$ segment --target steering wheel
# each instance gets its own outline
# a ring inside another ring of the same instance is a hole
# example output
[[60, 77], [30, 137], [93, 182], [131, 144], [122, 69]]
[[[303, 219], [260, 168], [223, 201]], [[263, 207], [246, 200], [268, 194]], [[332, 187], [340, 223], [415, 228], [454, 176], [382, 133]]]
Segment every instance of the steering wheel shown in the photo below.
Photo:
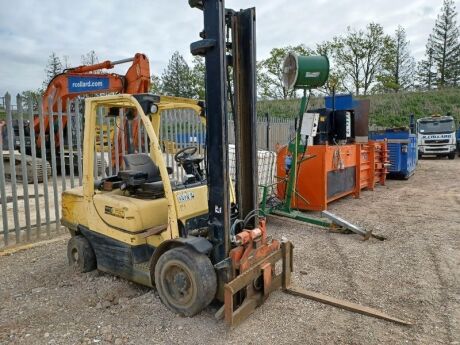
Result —
[[177, 163], [181, 163], [188, 158], [196, 153], [197, 149], [197, 147], [193, 146], [189, 146], [191, 147], [186, 147], [181, 149], [174, 155], [174, 159]]

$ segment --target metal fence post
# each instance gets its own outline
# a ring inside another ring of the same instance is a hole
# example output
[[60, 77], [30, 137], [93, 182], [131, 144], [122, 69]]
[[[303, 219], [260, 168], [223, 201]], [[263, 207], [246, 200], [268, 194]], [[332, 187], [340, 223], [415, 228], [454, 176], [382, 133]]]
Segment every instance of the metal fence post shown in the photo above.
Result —
[[78, 167], [79, 183], [80, 187], [82, 184], [82, 157], [82, 135], [81, 127], [83, 120], [83, 115], [80, 111], [80, 104], [79, 100], [75, 100], [75, 117], [77, 141], [77, 163]]
[[61, 170], [61, 192], [65, 191], [66, 189], [66, 175], [64, 151], [64, 144], [63, 123], [62, 104], [62, 100], [60, 97], [58, 100], [58, 132], [59, 150]]
[[14, 148], [15, 143], [14, 138], [14, 131], [12, 117], [11, 96], [8, 92], [5, 96], [5, 101], [7, 116], [8, 147], [9, 151], [10, 166], [11, 182], [13, 202], [13, 216], [15, 229], [16, 243], [20, 242], [20, 229], [18, 213], [18, 205], [16, 173], [16, 166]]
[[8, 223], [7, 204], [7, 198], [5, 188], [6, 183], [5, 182], [5, 175], [3, 151], [3, 139], [4, 138], [0, 137], [0, 192], [2, 211], [3, 235], [3, 241], [5, 246], [8, 246], [9, 242], [9, 227]]
[[66, 126], [67, 130], [67, 140], [69, 155], [69, 164], [70, 184], [71, 188], [74, 188], [75, 184], [74, 179], [75, 178], [74, 173], [73, 140], [73, 129], [72, 131], [74, 122], [72, 119], [71, 106], [71, 102], [69, 101], [68, 100], [66, 106], [67, 122]]
[[50, 97], [48, 100], [49, 122], [49, 130], [50, 146], [52, 166], [53, 187], [54, 197], [54, 206], [56, 226], [56, 231], [59, 231], [60, 227], [59, 206], [59, 192], [57, 184], [56, 148], [55, 138], [54, 121], [54, 116], [52, 100]]
[[40, 136], [41, 148], [41, 156], [43, 179], [43, 186], [45, 205], [45, 212], [46, 226], [47, 236], [50, 237], [50, 212], [49, 204], [48, 181], [48, 171], [47, 166], [48, 168], [46, 157], [46, 143], [45, 132], [44, 119], [46, 115], [43, 110], [43, 102], [40, 98], [38, 107], [39, 113]]
[[28, 184], [28, 175], [26, 158], [26, 154], [24, 134], [24, 122], [22, 101], [22, 97], [18, 93], [17, 98], [18, 119], [18, 123], [20, 143], [21, 163], [22, 182], [23, 188], [23, 198], [24, 210], [26, 222], [26, 240], [30, 241], [31, 230], [30, 209], [29, 201]]
[[[36, 236], [38, 238], [40, 238], [41, 230], [41, 218], [39, 197], [38, 178], [37, 172], [36, 145], [35, 129], [34, 126], [35, 125], [34, 121], [35, 121], [33, 109], [33, 102], [31, 96], [28, 100], [29, 124], [29, 131], [31, 151], [32, 160], [32, 164], [33, 168], [32, 169], [34, 189], [34, 196], [36, 212], [36, 229], [37, 227]], [[41, 168], [47, 170], [47, 165]]]

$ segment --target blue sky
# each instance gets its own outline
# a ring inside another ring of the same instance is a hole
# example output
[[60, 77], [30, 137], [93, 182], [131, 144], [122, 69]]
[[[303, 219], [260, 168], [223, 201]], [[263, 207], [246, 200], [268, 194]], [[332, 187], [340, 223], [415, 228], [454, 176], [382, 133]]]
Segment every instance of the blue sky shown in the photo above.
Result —
[[[189, 52], [189, 44], [199, 38], [198, 33], [202, 28], [202, 11], [189, 8], [187, 0], [145, 0], [127, 1], [117, 0], [107, 1], [85, 0], [74, 1], [43, 0], [39, 1], [25, 0], [0, 0], [0, 95], [8, 91], [13, 94], [26, 90], [40, 87], [45, 76], [44, 70], [49, 56], [53, 50], [59, 57], [68, 56], [71, 65], [80, 65], [81, 56], [94, 49], [100, 60], [115, 60], [133, 56], [138, 51], [148, 55], [153, 73], [160, 74], [174, 51], [178, 50], [190, 62], [192, 58]], [[423, 57], [426, 42], [442, 4], [442, 0], [287, 0], [226, 0], [226, 6], [236, 9], [255, 6], [257, 15], [257, 49], [258, 59], [266, 58], [271, 48], [302, 43], [312, 47], [317, 43], [330, 39], [345, 32], [347, 27], [364, 28], [366, 24], [372, 21], [382, 24], [388, 34], [393, 33], [399, 23], [405, 27], [413, 54], [417, 60]], [[129, 66], [125, 65], [115, 71], [123, 74]], [[460, 0], [456, 0], [457, 9]]]

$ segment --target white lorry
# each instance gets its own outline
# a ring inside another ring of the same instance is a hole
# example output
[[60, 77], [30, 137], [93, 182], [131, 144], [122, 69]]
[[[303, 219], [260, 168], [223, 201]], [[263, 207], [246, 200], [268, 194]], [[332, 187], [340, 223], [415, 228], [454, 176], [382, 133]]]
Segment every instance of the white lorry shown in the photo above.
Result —
[[450, 159], [454, 159], [456, 152], [456, 144], [455, 121], [452, 116], [447, 116], [433, 115], [433, 116], [421, 118], [417, 120], [418, 157], [420, 158], [424, 155], [446, 156]]

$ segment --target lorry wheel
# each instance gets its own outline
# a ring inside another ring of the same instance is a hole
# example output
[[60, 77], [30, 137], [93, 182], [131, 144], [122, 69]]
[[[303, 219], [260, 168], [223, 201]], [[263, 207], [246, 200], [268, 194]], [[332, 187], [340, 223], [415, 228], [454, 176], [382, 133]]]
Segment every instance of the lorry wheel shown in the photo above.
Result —
[[95, 254], [88, 240], [84, 237], [80, 235], [76, 235], [71, 238], [68, 243], [67, 252], [68, 260], [70, 265], [76, 268], [81, 273], [89, 272], [97, 268]]
[[217, 284], [216, 274], [213, 265], [207, 256], [187, 247], [178, 247], [165, 252], [159, 259], [155, 267], [155, 284], [159, 295], [163, 303], [170, 309], [175, 312], [184, 316], [193, 316], [201, 311], [210, 304], [216, 294]]
[[450, 153], [448, 155], [448, 159], [451, 160], [455, 159], [455, 152]]
[[418, 156], [419, 161], [422, 157], [422, 155], [419, 151]]

